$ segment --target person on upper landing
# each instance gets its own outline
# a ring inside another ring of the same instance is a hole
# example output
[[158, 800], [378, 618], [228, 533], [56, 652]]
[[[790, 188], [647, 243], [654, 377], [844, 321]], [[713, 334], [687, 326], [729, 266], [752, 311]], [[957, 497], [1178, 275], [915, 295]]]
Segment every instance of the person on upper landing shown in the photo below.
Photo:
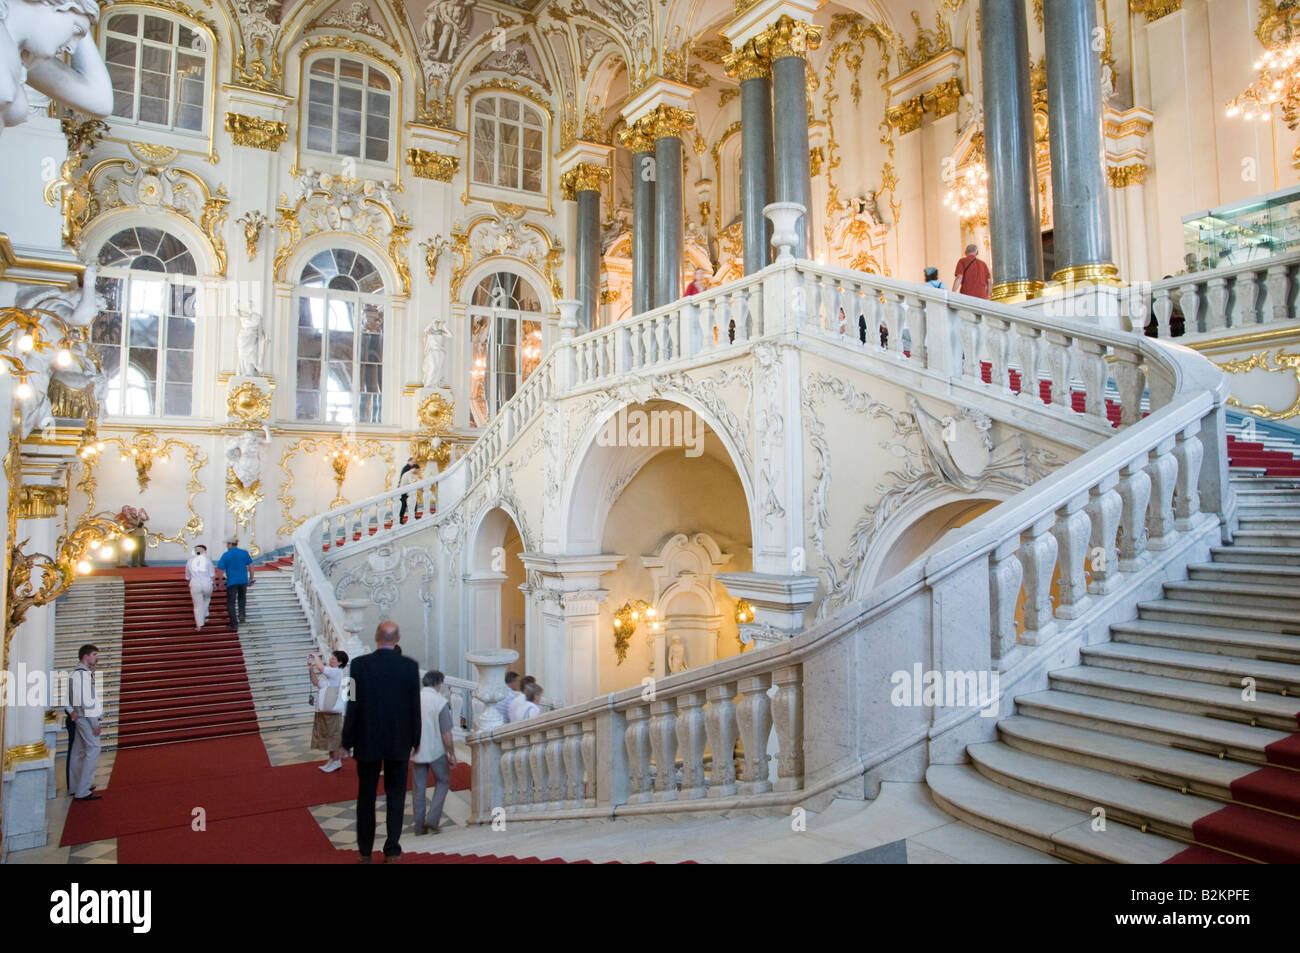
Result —
[[979, 298], [990, 299], [992, 290], [992, 281], [990, 269], [977, 255], [978, 249], [976, 245], [970, 244], [965, 247], [965, 255], [956, 265], [953, 291]]
[[685, 291], [685, 296], [693, 296], [703, 293], [708, 287], [708, 274], [704, 268], [698, 268], [694, 271], [692, 280], [688, 285]]

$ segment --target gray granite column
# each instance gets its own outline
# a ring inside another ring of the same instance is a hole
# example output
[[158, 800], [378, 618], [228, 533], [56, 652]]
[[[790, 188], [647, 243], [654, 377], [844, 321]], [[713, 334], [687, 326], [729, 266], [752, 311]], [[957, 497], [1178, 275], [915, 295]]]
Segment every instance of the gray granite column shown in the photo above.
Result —
[[639, 121], [622, 133], [622, 141], [633, 153], [632, 294], [632, 314], [641, 314], [653, 308], [655, 177], [654, 171], [655, 159], [653, 138], [646, 132], [644, 121]]
[[684, 238], [684, 204], [683, 187], [684, 165], [682, 133], [694, 123], [693, 113], [672, 106], [658, 106], [654, 112], [655, 162], [654, 277], [654, 307], [662, 307], [680, 298], [684, 290], [681, 274]]
[[1036, 296], [1043, 286], [1043, 266], [1034, 141], [1034, 133], [1025, 0], [981, 0], [981, 24], [983, 103], [986, 164], [988, 173], [989, 217], [992, 251], [993, 298], [998, 299], [1020, 299]]
[[[770, 54], [772, 66], [773, 108], [774, 118], [775, 200], [779, 202], [798, 202], [811, 212], [811, 194], [806, 79], [806, 53], [820, 43], [820, 28], [782, 16], [777, 23], [760, 37]], [[805, 214], [798, 223], [799, 240], [792, 253], [799, 258], [811, 257], [812, 244]]]
[[1053, 0], [1045, 6], [1044, 26], [1054, 222], [1053, 237], [1057, 270], [1052, 279], [1065, 282], [1114, 278], [1118, 275], [1113, 260], [1104, 158], [1103, 124], [1099, 57], [1092, 49], [1092, 35], [1098, 24], [1094, 0]]
[[580, 162], [561, 176], [563, 198], [576, 201], [577, 207], [575, 263], [576, 267], [575, 296], [582, 304], [578, 314], [578, 334], [593, 330], [596, 323], [599, 291], [600, 245], [600, 183], [610, 178], [609, 167]]
[[747, 275], [760, 270], [771, 261], [771, 224], [763, 213], [763, 208], [774, 201], [772, 167], [774, 162], [773, 131], [773, 108], [770, 60], [758, 50], [755, 41], [750, 41], [726, 58], [725, 63], [729, 74], [739, 78], [742, 110], [742, 146], [741, 165], [744, 271]]

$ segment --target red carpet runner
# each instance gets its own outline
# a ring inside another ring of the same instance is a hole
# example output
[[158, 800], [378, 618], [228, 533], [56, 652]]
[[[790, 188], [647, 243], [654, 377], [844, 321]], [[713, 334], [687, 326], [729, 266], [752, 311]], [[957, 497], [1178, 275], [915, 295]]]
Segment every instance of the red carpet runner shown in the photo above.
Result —
[[[71, 803], [60, 843], [65, 846], [118, 838], [118, 863], [355, 863], [356, 851], [336, 849], [306, 808], [356, 799], [356, 762], [346, 761], [342, 769], [329, 775], [318, 771], [319, 762], [272, 767], [261, 740], [239, 639], [225, 621], [224, 589], [214, 592], [209, 623], [200, 631], [195, 630], [189, 593], [180, 568], [120, 570], [126, 585], [118, 749], [109, 784], [98, 801]], [[403, 863], [561, 863], [539, 858], [405, 853]], [[453, 770], [452, 791], [467, 790], [471, 776], [468, 764]], [[377, 818], [382, 842], [383, 813]]]

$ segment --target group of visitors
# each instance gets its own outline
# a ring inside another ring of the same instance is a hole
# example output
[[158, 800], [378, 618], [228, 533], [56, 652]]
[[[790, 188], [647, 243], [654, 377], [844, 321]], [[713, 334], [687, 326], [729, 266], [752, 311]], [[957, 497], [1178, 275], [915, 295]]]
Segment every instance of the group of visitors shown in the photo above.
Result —
[[540, 715], [543, 689], [533, 676], [529, 675], [522, 676], [515, 671], [507, 671], [505, 678], [508, 694], [496, 707], [506, 723], [519, 721]]
[[216, 571], [222, 571], [225, 583], [228, 618], [231, 629], [237, 630], [239, 624], [247, 621], [246, 614], [247, 589], [254, 581], [251, 555], [239, 546], [237, 537], [227, 540], [227, 550], [214, 565], [207, 555], [207, 546], [200, 544], [195, 547], [193, 556], [186, 564], [185, 577], [189, 585], [193, 606], [196, 629], [203, 629], [208, 615], [210, 599], [214, 588]]

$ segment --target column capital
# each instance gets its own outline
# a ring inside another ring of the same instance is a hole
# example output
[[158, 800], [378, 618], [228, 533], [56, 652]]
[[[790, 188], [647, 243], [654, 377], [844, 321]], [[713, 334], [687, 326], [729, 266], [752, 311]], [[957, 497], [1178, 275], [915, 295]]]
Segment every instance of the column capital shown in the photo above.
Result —
[[17, 488], [14, 500], [14, 510], [18, 519], [33, 519], [52, 518], [58, 515], [58, 507], [68, 505], [68, 489], [62, 486], [36, 484], [38, 485], [23, 485]]
[[654, 138], [651, 134], [650, 125], [645, 117], [630, 125], [624, 130], [619, 133], [620, 140], [632, 153], [645, 152], [652, 152], [654, 148]]
[[661, 103], [644, 118], [649, 121], [648, 127], [654, 140], [671, 137], [680, 139], [685, 131], [694, 126], [696, 118], [695, 113], [689, 110]]
[[579, 163], [561, 174], [560, 184], [563, 198], [570, 201], [576, 200], [578, 191], [600, 191], [602, 182], [609, 181], [612, 175], [608, 166], [589, 163]]
[[748, 79], [767, 78], [771, 76], [771, 63], [767, 46], [762, 37], [748, 41], [723, 57], [723, 64], [727, 74], [743, 82]]
[[795, 19], [784, 13], [776, 22], [756, 38], [757, 42], [765, 44], [772, 60], [790, 57], [797, 57], [806, 59], [808, 51], [818, 49], [822, 39], [822, 28], [818, 25]]

